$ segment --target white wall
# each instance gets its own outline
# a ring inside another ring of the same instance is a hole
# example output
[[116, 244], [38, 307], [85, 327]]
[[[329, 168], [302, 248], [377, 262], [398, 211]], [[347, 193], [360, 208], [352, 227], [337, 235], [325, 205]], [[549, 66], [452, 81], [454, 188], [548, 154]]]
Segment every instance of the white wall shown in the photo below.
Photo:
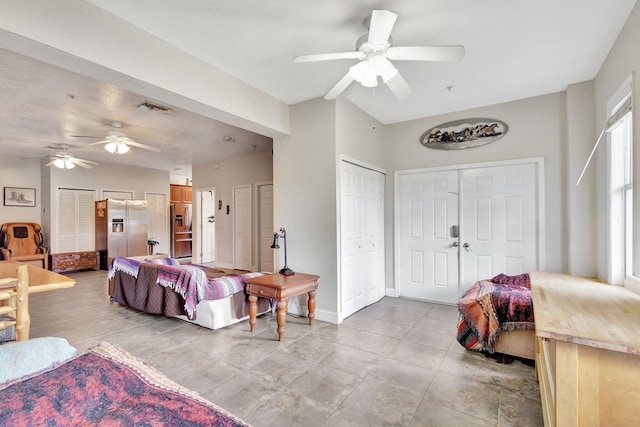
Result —
[[[252, 193], [256, 190], [254, 184], [273, 181], [273, 159], [270, 150], [246, 155], [219, 161], [206, 163], [193, 166], [194, 213], [197, 208], [198, 202], [195, 196], [197, 190], [215, 188], [216, 225], [216, 266], [232, 268], [233, 264], [233, 212], [226, 214], [226, 205], [232, 205], [232, 187], [240, 185], [252, 185]], [[256, 224], [256, 206], [253, 206], [252, 223]], [[256, 255], [254, 250], [252, 265], [257, 265]], [[218, 200], [222, 200], [222, 210], [218, 210]], [[195, 236], [194, 247], [198, 247], [199, 239]], [[193, 229], [197, 230], [199, 225], [194, 223]], [[254, 241], [254, 247], [259, 243]], [[290, 260], [292, 255], [288, 254]]]
[[[607, 103], [628, 76], [640, 69], [640, 54], [638, 54], [638, 45], [640, 45], [640, 4], [636, 4], [627, 21], [594, 81], [594, 88], [596, 127], [598, 131], [603, 127], [607, 117]], [[606, 161], [606, 143], [597, 152], [596, 184], [597, 188], [597, 198], [596, 202], [597, 212], [598, 264], [598, 278], [607, 279], [606, 210], [606, 182], [607, 178]], [[640, 138], [640, 83], [636, 77], [634, 82], [633, 101], [634, 180], [635, 184], [634, 193], [634, 210], [636, 218], [640, 212], [640, 180], [640, 149], [638, 145]], [[640, 275], [640, 227], [634, 227], [634, 273]]]
[[3, 197], [4, 191], [4, 187], [13, 187], [34, 188], [36, 191], [36, 207], [22, 207], [4, 206], [4, 202], [0, 208], [0, 223], [21, 221], [41, 223], [42, 197], [40, 167], [40, 159], [21, 160], [20, 158], [8, 156], [2, 156], [0, 159], [0, 181], [3, 192], [0, 197]]
[[[545, 157], [545, 171], [546, 261], [546, 271], [567, 272], [567, 230], [565, 224], [567, 195], [564, 157], [566, 110], [564, 93], [556, 93], [522, 100], [385, 126], [384, 133], [386, 148], [387, 167], [390, 172], [399, 170], [464, 164], [534, 157]], [[485, 146], [460, 150], [437, 150], [426, 148], [420, 144], [419, 139], [423, 132], [435, 126], [449, 121], [475, 117], [482, 117], [498, 119], [508, 123], [509, 130], [506, 136]], [[393, 175], [387, 177], [387, 198], [386, 211], [388, 228], [393, 222]], [[392, 287], [393, 282], [392, 245], [387, 241], [387, 287]]]
[[[290, 135], [274, 139], [274, 219], [276, 229], [284, 226], [287, 230], [288, 258], [288, 266], [297, 272], [320, 275], [317, 297], [317, 318], [321, 320], [330, 320], [335, 319], [337, 308], [336, 171], [336, 140], [335, 103], [319, 99], [309, 101], [291, 106], [291, 131]], [[276, 255], [276, 266], [282, 266], [283, 259], [281, 254]]]
[[333, 102], [317, 99], [291, 106], [291, 135], [274, 139], [274, 162], [275, 224], [277, 228], [286, 226], [288, 238], [288, 265], [295, 271], [320, 275], [317, 299], [317, 317], [321, 320], [337, 322], [339, 306], [339, 209], [340, 187], [339, 162], [343, 158], [382, 170], [386, 162], [382, 126], [347, 100], [341, 98]]
[[[155, 169], [141, 168], [119, 165], [102, 163], [90, 169], [86, 169], [78, 167], [70, 170], [51, 167], [44, 167], [43, 192], [47, 199], [47, 204], [42, 207], [47, 210], [42, 215], [42, 222], [50, 225], [44, 231], [45, 239], [50, 247], [50, 253], [56, 253], [55, 240], [57, 229], [53, 222], [51, 213], [55, 208], [55, 195], [58, 188], [76, 188], [97, 190], [97, 200], [102, 199], [102, 190], [112, 190], [133, 191], [135, 199], [145, 199], [145, 192], [149, 192], [167, 195], [167, 202], [169, 198], [169, 172]], [[166, 235], [163, 240], [168, 240], [170, 236]], [[162, 241], [163, 237], [153, 236]]]
[[567, 135], [565, 149], [567, 176], [566, 186], [568, 194], [567, 205], [567, 213], [565, 220], [568, 232], [568, 273], [580, 276], [593, 277], [597, 276], [597, 253], [596, 214], [595, 204], [596, 198], [596, 164], [593, 160], [585, 172], [579, 186], [575, 186], [578, 180], [595, 142], [596, 137], [593, 81], [568, 86], [567, 91]]
[[174, 106], [269, 136], [279, 135], [289, 130], [289, 114], [287, 105], [195, 57], [186, 53], [88, 2], [75, 0], [34, 0], [26, 2], [12, 0], [3, 2], [3, 10], [0, 16], [0, 47], [94, 78], [110, 83]]

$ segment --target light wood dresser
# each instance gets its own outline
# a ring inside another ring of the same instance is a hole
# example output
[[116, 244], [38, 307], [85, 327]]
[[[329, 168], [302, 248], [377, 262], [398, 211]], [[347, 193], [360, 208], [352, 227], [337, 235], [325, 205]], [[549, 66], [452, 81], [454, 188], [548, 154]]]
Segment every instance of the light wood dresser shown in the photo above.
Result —
[[640, 426], [640, 295], [622, 287], [608, 285], [595, 280], [559, 274], [535, 272], [531, 274], [536, 332], [536, 367], [541, 393], [545, 426]]

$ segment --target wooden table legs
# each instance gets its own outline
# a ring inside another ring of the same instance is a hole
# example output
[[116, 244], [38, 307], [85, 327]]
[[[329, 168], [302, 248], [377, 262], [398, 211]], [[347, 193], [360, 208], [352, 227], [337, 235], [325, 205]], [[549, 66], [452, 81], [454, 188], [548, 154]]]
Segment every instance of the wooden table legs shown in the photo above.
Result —
[[[288, 311], [288, 306], [289, 298], [277, 300], [277, 330], [279, 341], [283, 341], [284, 337], [287, 311]], [[255, 329], [257, 314], [257, 301], [258, 297], [255, 295], [249, 295], [249, 317], [250, 330], [252, 333]], [[316, 291], [314, 290], [308, 292], [308, 313], [309, 325], [312, 325], [315, 317], [316, 299]]]
[[306, 293], [308, 294], [308, 311], [309, 325], [312, 325], [315, 316], [316, 300], [316, 292], [319, 276], [301, 273], [297, 273], [289, 275], [285, 275], [277, 273], [263, 275], [245, 279], [245, 290], [249, 297], [249, 316], [250, 330], [253, 332], [255, 328], [257, 313], [257, 301], [258, 297], [267, 298], [277, 301], [277, 331], [280, 342], [284, 339], [286, 316], [288, 309], [289, 298]]
[[253, 332], [255, 328], [257, 313], [257, 301], [258, 297], [255, 295], [249, 295], [248, 300], [249, 298], [249, 311], [250, 321], [249, 319], [250, 327], [250, 331]]

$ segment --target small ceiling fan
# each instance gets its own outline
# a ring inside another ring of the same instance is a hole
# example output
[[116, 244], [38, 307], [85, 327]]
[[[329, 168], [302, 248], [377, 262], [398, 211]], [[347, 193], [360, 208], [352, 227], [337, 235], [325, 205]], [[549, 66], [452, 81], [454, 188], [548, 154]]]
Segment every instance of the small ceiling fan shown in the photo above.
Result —
[[398, 15], [387, 10], [373, 10], [371, 16], [365, 19], [363, 24], [369, 31], [356, 41], [356, 51], [321, 54], [303, 55], [293, 58], [293, 63], [301, 63], [342, 59], [357, 59], [361, 61], [350, 67], [345, 75], [324, 97], [329, 100], [337, 98], [354, 80], [366, 87], [377, 87], [379, 76], [398, 99], [404, 99], [411, 95], [412, 91], [407, 83], [394, 66], [390, 60], [429, 61], [460, 61], [465, 55], [465, 48], [459, 45], [395, 47], [390, 36]]
[[69, 146], [65, 144], [61, 144], [57, 146], [47, 146], [46, 148], [50, 149], [61, 150], [53, 156], [48, 156], [51, 161], [44, 166], [50, 166], [52, 165], [62, 169], [73, 169], [76, 165], [87, 169], [91, 169], [93, 164], [94, 165], [100, 164], [97, 162], [78, 158], [68, 151]]
[[120, 154], [124, 154], [130, 151], [129, 145], [150, 151], [156, 152], [160, 152], [160, 149], [140, 143], [128, 137], [125, 133], [118, 130], [118, 129], [122, 128], [122, 123], [115, 121], [110, 124], [117, 130], [107, 132], [106, 136], [71, 135], [71, 137], [80, 138], [104, 138], [103, 140], [86, 145], [88, 146], [105, 144], [105, 149], [111, 153]]

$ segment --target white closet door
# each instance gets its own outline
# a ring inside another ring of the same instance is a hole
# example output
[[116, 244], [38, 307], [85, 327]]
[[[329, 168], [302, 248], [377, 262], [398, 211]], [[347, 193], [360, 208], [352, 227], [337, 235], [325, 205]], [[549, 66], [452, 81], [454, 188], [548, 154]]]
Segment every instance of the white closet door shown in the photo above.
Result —
[[233, 188], [233, 218], [234, 240], [234, 269], [251, 270], [252, 252], [252, 242], [251, 235], [252, 231], [251, 222], [252, 215], [251, 192], [251, 186], [237, 186]]
[[60, 188], [57, 192], [57, 237], [55, 240], [55, 247], [50, 251], [54, 253], [76, 252], [83, 251], [91, 251], [95, 250], [95, 191], [91, 190]]
[[200, 195], [200, 216], [201, 232], [199, 241], [200, 243], [200, 262], [205, 263], [215, 262], [215, 193], [212, 189], [205, 191], [200, 191], [196, 192]]
[[407, 174], [399, 175], [399, 214], [398, 220], [399, 244], [398, 256], [399, 288], [401, 296], [450, 303], [455, 303], [458, 299], [458, 243], [453, 227], [458, 225], [458, 172], [453, 171]]
[[341, 167], [341, 308], [342, 319], [349, 316], [362, 308], [379, 300], [384, 296], [384, 240], [383, 236], [384, 212], [384, 174], [346, 162], [342, 162]]
[[260, 245], [259, 247], [260, 271], [272, 272], [276, 271], [274, 264], [274, 251], [271, 247], [273, 240], [274, 231], [273, 198], [273, 184], [259, 186], [259, 236]]
[[146, 198], [148, 205], [147, 214], [148, 212], [148, 236], [159, 242], [159, 245], [155, 246], [153, 250], [156, 253], [163, 253], [170, 254], [169, 217], [167, 199], [167, 195], [158, 193], [147, 193]]
[[461, 274], [461, 293], [463, 293], [477, 281], [490, 278], [500, 273], [515, 275], [535, 270], [538, 266], [537, 221], [537, 176], [535, 164], [520, 164], [508, 166], [462, 170], [462, 217], [460, 258], [462, 263]]

